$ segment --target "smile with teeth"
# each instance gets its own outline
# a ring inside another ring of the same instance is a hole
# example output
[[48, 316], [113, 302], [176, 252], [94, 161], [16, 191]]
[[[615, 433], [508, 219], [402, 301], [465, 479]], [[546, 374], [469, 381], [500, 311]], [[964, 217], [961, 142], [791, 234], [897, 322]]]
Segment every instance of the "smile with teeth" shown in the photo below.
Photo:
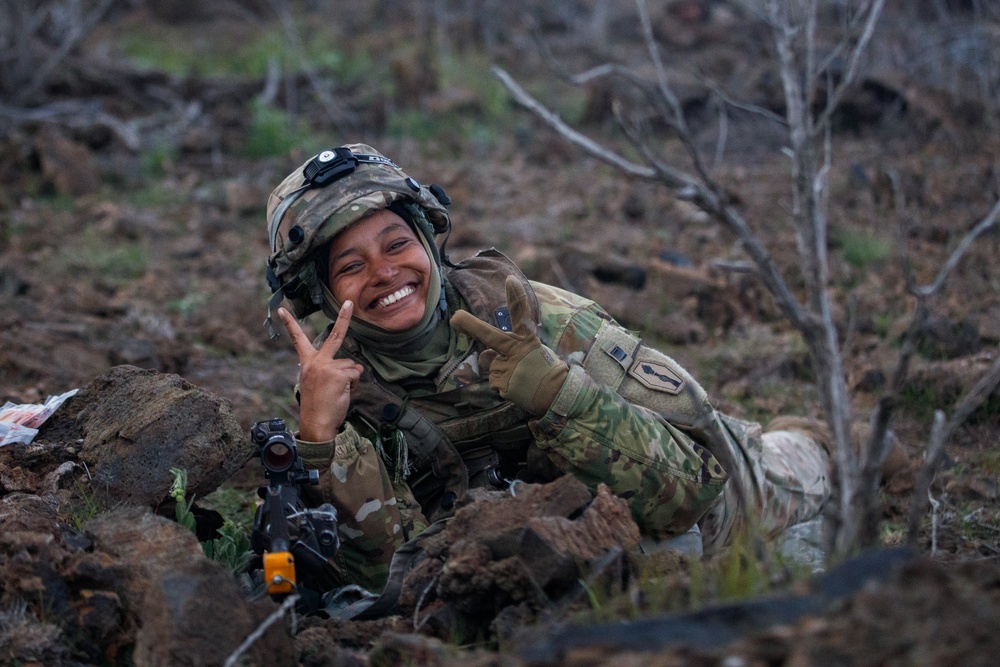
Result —
[[412, 294], [417, 290], [411, 285], [406, 285], [395, 292], [376, 301], [374, 308], [383, 308], [389, 306], [402, 299]]

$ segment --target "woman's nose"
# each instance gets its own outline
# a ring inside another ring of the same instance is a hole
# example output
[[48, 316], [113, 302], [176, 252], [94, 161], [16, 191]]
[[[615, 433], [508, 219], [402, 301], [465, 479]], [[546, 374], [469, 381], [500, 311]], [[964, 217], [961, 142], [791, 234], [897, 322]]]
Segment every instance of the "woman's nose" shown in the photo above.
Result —
[[375, 261], [373, 268], [373, 272], [376, 279], [380, 281], [386, 281], [392, 279], [398, 273], [398, 269], [393, 261], [383, 258]]

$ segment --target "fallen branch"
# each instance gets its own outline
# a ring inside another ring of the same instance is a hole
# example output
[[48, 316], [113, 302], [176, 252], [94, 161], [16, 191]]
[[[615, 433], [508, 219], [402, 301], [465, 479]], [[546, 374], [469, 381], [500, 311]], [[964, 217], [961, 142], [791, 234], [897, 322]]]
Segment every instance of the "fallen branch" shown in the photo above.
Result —
[[261, 638], [268, 628], [283, 617], [289, 610], [293, 610], [300, 597], [299, 595], [292, 595], [285, 599], [281, 606], [274, 612], [267, 617], [237, 648], [226, 660], [223, 667], [234, 667], [239, 659], [255, 642]]

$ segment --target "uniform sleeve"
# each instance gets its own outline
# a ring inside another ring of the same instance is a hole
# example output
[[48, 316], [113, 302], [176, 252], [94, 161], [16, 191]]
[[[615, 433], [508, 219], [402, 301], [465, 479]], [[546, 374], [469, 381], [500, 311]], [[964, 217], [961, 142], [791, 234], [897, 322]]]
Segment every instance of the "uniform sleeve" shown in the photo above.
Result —
[[360, 585], [370, 590], [379, 590], [384, 586], [393, 554], [411, 535], [427, 525], [405, 482], [394, 484], [375, 446], [347, 422], [343, 430], [332, 443], [313, 443], [299, 442], [299, 449], [307, 466], [320, 468], [324, 473], [321, 480], [323, 498], [337, 507], [341, 548], [336, 559], [338, 565], [344, 572], [347, 582]]
[[581, 364], [603, 322], [612, 321], [609, 315], [593, 302], [550, 286], [534, 284], [542, 309], [543, 335], [559, 354], [571, 362], [568, 377], [549, 410], [542, 418], [529, 423], [538, 445], [559, 468], [576, 476], [594, 489], [602, 482], [628, 502], [633, 516], [643, 533], [659, 539], [685, 532], [702, 516], [724, 488], [726, 475], [715, 457], [686, 433], [664, 419], [658, 412], [628, 401], [613, 389], [592, 379]]
[[633, 516], [643, 533], [659, 539], [686, 532], [700, 518], [723, 489], [726, 476], [711, 453], [649, 409], [630, 403], [609, 388], [592, 380], [581, 366], [571, 366], [568, 378], [546, 415], [530, 424], [538, 445], [559, 468], [576, 476], [593, 489], [601, 483], [607, 484], [611, 491], [628, 502]]

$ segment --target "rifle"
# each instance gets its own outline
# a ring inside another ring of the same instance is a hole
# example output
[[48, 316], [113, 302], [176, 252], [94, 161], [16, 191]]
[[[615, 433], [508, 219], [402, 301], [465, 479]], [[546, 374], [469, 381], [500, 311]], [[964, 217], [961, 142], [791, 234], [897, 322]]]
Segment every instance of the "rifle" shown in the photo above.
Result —
[[319, 484], [318, 470], [306, 470], [297, 452], [295, 440], [281, 418], [254, 423], [250, 431], [251, 441], [258, 446], [258, 454], [264, 467], [268, 485], [258, 488], [258, 495], [263, 501], [256, 512], [251, 540], [253, 551], [263, 559], [264, 580], [268, 594], [280, 599], [294, 592], [303, 596], [300, 604], [310, 610], [317, 608], [320, 596], [325, 589], [324, 583], [335, 575], [330, 560], [340, 547], [337, 529], [337, 511], [332, 505], [325, 503], [314, 509], [306, 508], [300, 496], [302, 486]]

